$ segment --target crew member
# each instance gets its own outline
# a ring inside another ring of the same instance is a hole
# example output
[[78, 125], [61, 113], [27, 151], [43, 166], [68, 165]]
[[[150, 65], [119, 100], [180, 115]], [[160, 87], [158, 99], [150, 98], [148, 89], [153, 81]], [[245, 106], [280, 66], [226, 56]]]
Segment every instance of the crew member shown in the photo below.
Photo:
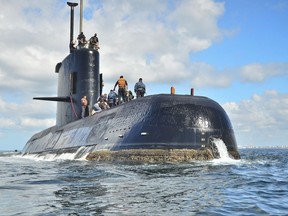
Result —
[[97, 100], [98, 104], [102, 110], [108, 109], [111, 107], [108, 105], [108, 101], [107, 94], [102, 94], [104, 95], [99, 96]]
[[134, 99], [134, 96], [131, 90], [129, 90], [127, 94], [128, 100], [129, 101]]
[[94, 36], [92, 36], [89, 40], [89, 48], [96, 49], [96, 50], [100, 49], [99, 44], [99, 40], [96, 33], [95, 32]]
[[91, 115], [95, 115], [97, 113], [101, 112], [102, 110], [99, 104], [99, 102], [97, 102], [93, 105]]
[[78, 47], [79, 49], [82, 48], [86, 47], [87, 42], [86, 39], [85, 35], [84, 35], [82, 31], [78, 36], [77, 38], [78, 42]]
[[121, 75], [119, 79], [116, 82], [114, 86], [114, 90], [113, 88], [114, 92], [116, 87], [118, 84], [118, 102], [120, 105], [121, 101], [126, 102], [127, 102], [127, 100], [126, 89], [128, 88], [128, 84], [127, 82], [122, 75]]
[[86, 96], [83, 96], [81, 99], [82, 112], [81, 113], [81, 118], [83, 118], [87, 116], [89, 116], [89, 114], [88, 101]]
[[110, 107], [117, 105], [116, 104], [117, 94], [112, 90], [114, 89], [111, 89], [109, 94], [108, 95], [108, 103]]
[[139, 81], [135, 84], [134, 89], [135, 94], [136, 92], [136, 98], [143, 97], [144, 97], [145, 92], [146, 94], [146, 89], [145, 85], [142, 81], [142, 78], [139, 78]]

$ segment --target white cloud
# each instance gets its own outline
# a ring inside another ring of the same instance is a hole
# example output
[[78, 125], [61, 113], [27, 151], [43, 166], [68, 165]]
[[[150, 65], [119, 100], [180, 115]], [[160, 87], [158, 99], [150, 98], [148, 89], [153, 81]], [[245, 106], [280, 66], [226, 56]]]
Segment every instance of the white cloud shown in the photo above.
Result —
[[273, 63], [265, 64], [256, 63], [252, 64], [246, 65], [242, 67], [240, 72], [244, 81], [251, 82], [262, 82], [268, 78], [271, 77], [281, 75], [288, 75], [288, 63]]
[[47, 128], [52, 126], [55, 125], [55, 120], [53, 119], [42, 119], [28, 118], [25, 118], [21, 119], [21, 126], [26, 127], [42, 127]]
[[196, 62], [192, 64], [191, 69], [191, 76], [190, 74], [191, 80], [191, 86], [194, 86], [199, 88], [208, 86], [211, 87], [218, 87], [222, 88], [224, 87], [228, 87], [232, 81], [232, 76], [228, 73], [217, 71], [213, 66], [208, 64], [204, 62]]
[[177, 26], [176, 31], [178, 31], [179, 35], [184, 37], [189, 36], [192, 38], [198, 38], [205, 39], [210, 42], [215, 40], [221, 37], [221, 33], [217, 24], [217, 20], [219, 16], [221, 16], [224, 12], [224, 3], [216, 3], [212, 1], [208, 0], [197, 0], [193, 1], [185, 0], [186, 1], [181, 1], [176, 9], [170, 17], [170, 21], [174, 23]]
[[[288, 120], [288, 94], [281, 94], [274, 90], [270, 90], [265, 92], [261, 95], [254, 94], [249, 100], [243, 100], [238, 103], [230, 102], [223, 104], [223, 106], [231, 120], [235, 133], [238, 134], [241, 139], [242, 145], [247, 146], [248, 144], [259, 145], [276, 145], [275, 140], [280, 137], [283, 139], [286, 136], [288, 128], [287, 122]], [[264, 139], [263, 143], [259, 143], [259, 138]], [[283, 143], [283, 140], [280, 142]]]
[[13, 127], [17, 127], [17, 124], [10, 118], [0, 118], [0, 127], [10, 128]]
[[[161, 83], [171, 82], [171, 77], [176, 83], [191, 78], [191, 73], [189, 69], [189, 53], [206, 49], [212, 45], [212, 43], [221, 38], [223, 33], [217, 25], [217, 20], [224, 11], [223, 4], [210, 1], [194, 0], [196, 1], [180, 1], [176, 2], [164, 1], [144, 1], [117, 1], [116, 5], [114, 1], [106, 1], [102, 8], [95, 12], [92, 19], [86, 25], [86, 30], [97, 29], [101, 34], [99, 35], [101, 60], [101, 69], [105, 72], [104, 76], [106, 83], [114, 83], [119, 75], [124, 72], [128, 80], [136, 80], [140, 75], [150, 82]], [[92, 35], [93, 31], [86, 34]], [[175, 70], [179, 76], [175, 76]], [[102, 20], [96, 23], [95, 20]]]
[[29, 127], [39, 127], [43, 128], [55, 125], [56, 107], [56, 103], [52, 104], [48, 102], [38, 101], [34, 101], [23, 103], [9, 102], [0, 98], [0, 112], [3, 117], [0, 118], [0, 128], [5, 129], [10, 129], [12, 128], [17, 129], [21, 129]]

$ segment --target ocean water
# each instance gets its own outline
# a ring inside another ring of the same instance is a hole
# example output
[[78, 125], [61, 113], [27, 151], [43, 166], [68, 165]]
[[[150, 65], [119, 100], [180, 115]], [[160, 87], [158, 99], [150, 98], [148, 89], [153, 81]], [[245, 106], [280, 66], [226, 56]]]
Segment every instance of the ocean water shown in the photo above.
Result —
[[119, 162], [115, 163], [86, 161], [82, 160], [71, 160], [68, 156], [56, 159], [24, 158], [14, 153], [0, 153], [0, 215], [10, 216], [35, 215], [112, 215], [237, 215], [288, 215], [288, 149], [240, 149], [242, 160], [235, 160], [225, 157], [211, 161], [198, 161], [187, 163], [164, 163], [152, 164]]

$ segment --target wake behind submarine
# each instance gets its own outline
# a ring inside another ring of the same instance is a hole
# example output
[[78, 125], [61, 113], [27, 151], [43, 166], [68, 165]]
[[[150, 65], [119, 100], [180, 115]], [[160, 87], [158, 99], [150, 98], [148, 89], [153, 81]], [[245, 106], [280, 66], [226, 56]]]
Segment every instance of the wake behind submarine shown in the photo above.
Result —
[[[223, 108], [216, 102], [206, 97], [190, 95], [160, 94], [147, 96], [129, 101], [84, 118], [80, 118], [81, 108], [81, 99], [85, 94], [89, 102], [90, 111], [102, 92], [103, 75], [99, 72], [99, 53], [97, 47], [78, 47], [74, 50], [73, 43], [74, 8], [79, 4], [67, 2], [71, 9], [70, 34], [70, 54], [61, 62], [56, 65], [55, 71], [58, 76], [58, 88], [57, 97], [38, 97], [33, 99], [57, 102], [57, 112], [56, 125], [37, 133], [30, 138], [23, 149], [23, 155], [34, 154], [41, 156], [53, 154], [57, 155], [65, 153], [75, 153], [75, 158], [85, 158], [89, 160], [108, 161], [128, 160], [139, 161], [176, 161], [209, 160], [219, 157], [219, 152], [214, 140], [222, 140], [226, 147], [230, 157], [236, 159], [240, 158], [233, 129], [230, 120]], [[80, 34], [82, 31], [82, 18], [80, 18]], [[80, 10], [82, 6], [81, 1]]]

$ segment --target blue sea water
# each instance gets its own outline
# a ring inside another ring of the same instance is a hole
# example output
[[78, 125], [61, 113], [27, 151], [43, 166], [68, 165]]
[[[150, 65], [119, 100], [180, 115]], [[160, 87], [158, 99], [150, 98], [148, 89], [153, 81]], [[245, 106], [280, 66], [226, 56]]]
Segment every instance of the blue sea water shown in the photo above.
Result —
[[59, 159], [49, 160], [43, 160], [35, 158], [23, 158], [13, 153], [0, 153], [0, 215], [11, 216], [18, 215], [56, 215], [169, 215], [284, 215], [288, 215], [288, 149], [240, 149], [242, 160], [233, 160], [221, 159], [210, 161], [199, 161], [188, 163], [162, 163], [158, 164], [93, 162], [82, 160]]

